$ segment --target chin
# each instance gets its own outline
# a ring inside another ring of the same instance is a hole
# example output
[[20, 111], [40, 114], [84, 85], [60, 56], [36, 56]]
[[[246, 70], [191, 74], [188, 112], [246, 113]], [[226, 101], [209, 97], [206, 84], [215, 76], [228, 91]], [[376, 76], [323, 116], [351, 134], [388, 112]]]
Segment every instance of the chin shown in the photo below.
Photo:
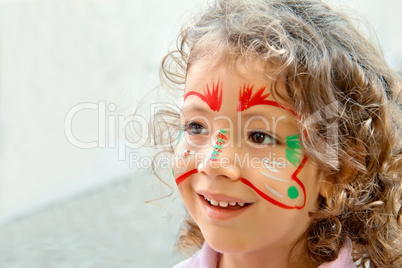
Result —
[[211, 248], [218, 252], [228, 254], [235, 254], [244, 253], [252, 250], [249, 245], [256, 244], [251, 242], [249, 237], [247, 237], [243, 234], [234, 234], [228, 230], [221, 230], [224, 228], [217, 228], [214, 230], [210, 230], [214, 228], [208, 227], [208, 231], [204, 232], [203, 233], [205, 240]]

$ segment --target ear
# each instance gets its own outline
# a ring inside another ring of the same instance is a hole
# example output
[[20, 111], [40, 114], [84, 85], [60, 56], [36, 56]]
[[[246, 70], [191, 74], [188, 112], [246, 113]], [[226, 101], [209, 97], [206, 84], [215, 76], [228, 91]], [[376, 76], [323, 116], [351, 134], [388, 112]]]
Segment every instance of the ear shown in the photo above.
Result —
[[318, 173], [318, 178], [317, 182], [319, 186], [319, 194], [323, 197], [327, 199], [331, 197], [333, 194], [334, 179], [333, 176], [327, 174], [322, 170], [321, 169]]
[[320, 188], [320, 195], [327, 199], [331, 196], [332, 196], [333, 192], [333, 183], [325, 179], [323, 179], [319, 182], [321, 183]]

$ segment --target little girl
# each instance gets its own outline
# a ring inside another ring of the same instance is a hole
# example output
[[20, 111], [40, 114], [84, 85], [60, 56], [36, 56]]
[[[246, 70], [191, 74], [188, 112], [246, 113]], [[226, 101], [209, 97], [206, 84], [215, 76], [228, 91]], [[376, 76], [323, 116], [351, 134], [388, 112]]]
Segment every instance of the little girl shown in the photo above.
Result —
[[184, 249], [194, 248], [199, 250], [195, 255], [174, 267], [203, 267], [207, 268], [266, 267], [278, 268], [293, 267], [401, 267], [401, 175], [402, 171], [400, 77], [389, 68], [380, 54], [353, 26], [348, 19], [317, 0], [218, 0], [182, 30], [177, 50], [168, 54], [163, 63], [162, 72], [165, 79], [177, 86], [184, 85], [184, 101], [177, 126], [179, 138], [174, 150], [173, 175], [188, 213], [178, 239], [178, 247]]

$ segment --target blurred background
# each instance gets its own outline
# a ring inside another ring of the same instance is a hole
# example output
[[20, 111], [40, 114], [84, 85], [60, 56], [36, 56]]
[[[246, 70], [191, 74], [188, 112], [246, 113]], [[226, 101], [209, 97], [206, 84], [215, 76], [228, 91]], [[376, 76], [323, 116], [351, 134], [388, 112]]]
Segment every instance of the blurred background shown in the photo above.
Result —
[[[150, 91], [159, 85], [159, 65], [164, 55], [174, 43], [181, 24], [206, 1], [160, 0], [0, 0], [0, 267], [50, 268], [69, 267], [170, 267], [184, 257], [172, 250], [184, 210], [176, 190], [165, 186], [151, 172], [149, 167], [153, 151], [142, 146], [142, 140], [127, 141], [124, 129], [130, 120], [142, 123], [145, 119], [131, 117], [139, 103], [148, 105], [152, 95]], [[402, 37], [400, 33], [402, 0], [332, 0], [327, 2], [360, 19], [362, 25], [369, 23], [378, 37], [388, 63], [396, 69], [402, 70]], [[149, 203], [144, 203], [173, 193], [170, 197]], [[166, 182], [174, 186], [173, 179], [166, 175]], [[144, 109], [149, 114], [154, 107]]]

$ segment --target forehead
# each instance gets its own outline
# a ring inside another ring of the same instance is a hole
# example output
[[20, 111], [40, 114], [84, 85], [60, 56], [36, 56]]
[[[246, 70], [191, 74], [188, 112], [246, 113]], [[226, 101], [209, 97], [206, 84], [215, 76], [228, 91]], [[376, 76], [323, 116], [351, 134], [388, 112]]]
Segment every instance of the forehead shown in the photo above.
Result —
[[259, 86], [263, 85], [270, 89], [273, 82], [272, 78], [268, 78], [266, 72], [270, 67], [258, 60], [251, 60], [247, 61], [243, 60], [236, 63], [230, 63], [226, 61], [220, 64], [211, 64], [207, 61], [200, 61], [190, 67], [187, 74], [186, 81], [186, 92], [193, 90], [203, 90], [203, 88], [199, 89], [200, 84], [205, 86], [208, 83], [220, 81], [225, 83], [224, 89], [231, 88], [232, 85], [238, 87], [239, 84], [247, 84]]
[[238, 117], [236, 116], [240, 111], [243, 118], [256, 118], [260, 116], [274, 120], [281, 118], [286, 118], [285, 122], [291, 122], [292, 126], [296, 127], [297, 115], [290, 107], [283, 102], [279, 102], [274, 97], [271, 90], [275, 87], [275, 91], [283, 90], [285, 84], [269, 78], [264, 70], [267, 70], [257, 61], [234, 65], [224, 64], [217, 65], [213, 68], [208, 68], [208, 64], [203, 63], [193, 65], [189, 70], [187, 75], [185, 95], [185, 100], [182, 110], [185, 114], [198, 115], [209, 115], [214, 116], [221, 115]]
[[[236, 103], [244, 101], [248, 94], [244, 94], [246, 89], [250, 98], [261, 98], [266, 95], [267, 100], [276, 101], [282, 105], [288, 107], [284, 110], [292, 110], [289, 101], [293, 102], [287, 96], [286, 86], [282, 76], [278, 74], [274, 65], [263, 62], [257, 59], [240, 60], [235, 63], [228, 61], [218, 64], [212, 64], [211, 67], [208, 61], [200, 61], [190, 67], [187, 73], [185, 88], [185, 97], [196, 92], [203, 96], [209, 92], [213, 93], [218, 91], [212, 92], [214, 87], [219, 86], [222, 92], [222, 102], [234, 101]], [[188, 102], [199, 102], [200, 99], [190, 97]], [[292, 111], [290, 112], [297, 117], [299, 117]]]

